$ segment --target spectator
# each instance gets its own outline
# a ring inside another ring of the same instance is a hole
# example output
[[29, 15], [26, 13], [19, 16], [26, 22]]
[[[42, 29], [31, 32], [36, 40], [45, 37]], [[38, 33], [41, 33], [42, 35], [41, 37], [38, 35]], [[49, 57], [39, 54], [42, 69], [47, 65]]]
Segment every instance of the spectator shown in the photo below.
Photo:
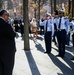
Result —
[[13, 27], [9, 24], [7, 23], [9, 22], [7, 22], [9, 18], [9, 14], [6, 10], [2, 10], [1, 12], [0, 10], [0, 75], [12, 75], [12, 73], [14, 65], [15, 52], [16, 50], [14, 36], [15, 38], [16, 34], [13, 29]]
[[23, 36], [24, 32], [24, 22], [23, 17], [21, 17], [20, 22], [20, 26], [21, 32], [21, 36]]
[[35, 18], [33, 18], [30, 24], [31, 24], [33, 36], [33, 40], [36, 41], [38, 33], [37, 30], [37, 23]]
[[14, 20], [15, 27], [15, 31], [18, 32], [18, 19], [16, 17]]

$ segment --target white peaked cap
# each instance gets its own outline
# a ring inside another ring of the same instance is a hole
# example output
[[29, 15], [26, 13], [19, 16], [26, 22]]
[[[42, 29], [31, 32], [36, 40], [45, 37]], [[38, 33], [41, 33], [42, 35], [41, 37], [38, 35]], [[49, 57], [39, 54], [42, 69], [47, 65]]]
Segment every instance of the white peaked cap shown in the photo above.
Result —
[[64, 13], [64, 10], [59, 10], [59, 13]]
[[52, 15], [48, 12], [47, 11], [46, 15], [50, 16]]

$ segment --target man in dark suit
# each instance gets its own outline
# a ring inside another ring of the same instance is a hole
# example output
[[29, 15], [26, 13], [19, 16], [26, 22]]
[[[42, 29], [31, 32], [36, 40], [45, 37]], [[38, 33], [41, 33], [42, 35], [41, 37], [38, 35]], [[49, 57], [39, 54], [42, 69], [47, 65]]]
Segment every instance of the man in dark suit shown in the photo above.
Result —
[[6, 10], [2, 10], [1, 12], [0, 10], [0, 75], [12, 75], [12, 72], [14, 64], [15, 50], [16, 52], [15, 42], [14, 38], [16, 35], [16, 33], [14, 31], [12, 26], [7, 23], [8, 19], [9, 19], [9, 15], [7, 11]]

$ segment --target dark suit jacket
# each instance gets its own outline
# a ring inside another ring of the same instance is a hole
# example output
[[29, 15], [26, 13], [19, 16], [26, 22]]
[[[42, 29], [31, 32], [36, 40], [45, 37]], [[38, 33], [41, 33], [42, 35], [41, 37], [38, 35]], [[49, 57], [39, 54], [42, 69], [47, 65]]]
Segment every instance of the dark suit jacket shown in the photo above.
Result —
[[15, 53], [16, 49], [15, 44], [15, 40], [14, 39], [16, 35], [16, 34], [13, 30], [11, 26], [12, 25], [9, 25], [6, 21], [1, 18], [0, 19], [0, 55], [10, 55]]

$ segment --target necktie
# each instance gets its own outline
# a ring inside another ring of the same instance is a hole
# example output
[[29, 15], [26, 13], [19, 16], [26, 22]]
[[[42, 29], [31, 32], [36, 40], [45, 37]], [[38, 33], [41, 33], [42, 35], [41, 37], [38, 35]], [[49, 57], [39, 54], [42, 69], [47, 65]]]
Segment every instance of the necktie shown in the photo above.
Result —
[[60, 29], [61, 23], [61, 19], [60, 17], [59, 24], [58, 28]]
[[48, 21], [47, 19], [46, 26], [46, 33], [47, 31]]

